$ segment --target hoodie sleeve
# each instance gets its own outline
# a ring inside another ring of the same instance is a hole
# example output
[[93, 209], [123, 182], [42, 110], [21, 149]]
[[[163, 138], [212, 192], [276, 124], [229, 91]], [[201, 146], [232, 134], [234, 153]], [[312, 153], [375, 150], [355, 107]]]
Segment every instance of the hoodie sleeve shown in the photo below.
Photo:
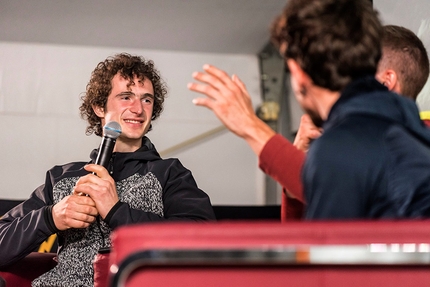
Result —
[[128, 203], [123, 202], [119, 202], [113, 207], [104, 220], [112, 229], [125, 225], [143, 222], [172, 221], [196, 221], [215, 220], [214, 212], [208, 195], [198, 188], [191, 172], [182, 165], [176, 158], [175, 160], [162, 160], [162, 166], [158, 166], [157, 178], [159, 178], [163, 191], [162, 199], [163, 203], [163, 212], [164, 216], [160, 216], [154, 213], [132, 208]]
[[52, 200], [49, 194], [49, 185], [43, 185], [36, 189], [27, 200], [7, 212], [0, 220], [0, 267], [11, 264], [21, 259], [33, 251], [44, 241], [51, 235], [56, 232], [55, 227], [53, 223], [51, 211], [52, 207]]
[[303, 189], [301, 178], [301, 173], [304, 162], [305, 162], [306, 154], [298, 149], [290, 142], [281, 135], [277, 134], [270, 139], [263, 148], [262, 152], [259, 156], [259, 168], [278, 182], [294, 197], [300, 201], [304, 202]]

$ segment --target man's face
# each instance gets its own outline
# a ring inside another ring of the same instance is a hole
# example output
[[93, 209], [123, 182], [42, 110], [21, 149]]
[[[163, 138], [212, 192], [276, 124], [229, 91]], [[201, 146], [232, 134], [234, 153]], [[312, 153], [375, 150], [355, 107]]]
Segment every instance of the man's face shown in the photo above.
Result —
[[291, 75], [291, 85], [293, 92], [295, 95], [296, 99], [301, 107], [302, 107], [303, 111], [309, 115], [313, 123], [317, 127], [322, 127], [323, 121], [318, 111], [317, 106], [317, 101], [311, 91], [303, 86], [297, 83], [296, 79], [295, 79], [294, 75]]
[[98, 115], [102, 120], [103, 125], [111, 121], [116, 121], [121, 125], [122, 131], [121, 135], [117, 140], [117, 147], [120, 142], [122, 147], [126, 146], [125, 152], [129, 147], [132, 152], [141, 146], [141, 139], [147, 132], [150, 126], [154, 102], [154, 94], [152, 82], [146, 78], [140, 83], [137, 77], [132, 78], [134, 83], [124, 79], [119, 73], [112, 78], [112, 91], [108, 97], [105, 111], [101, 111]]

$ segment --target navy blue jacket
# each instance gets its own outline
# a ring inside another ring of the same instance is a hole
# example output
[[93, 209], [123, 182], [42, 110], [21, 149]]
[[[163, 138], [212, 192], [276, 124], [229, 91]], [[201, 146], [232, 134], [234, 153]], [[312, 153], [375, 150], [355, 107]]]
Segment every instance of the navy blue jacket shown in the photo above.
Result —
[[308, 204], [306, 214], [306, 219], [360, 219], [383, 218], [418, 218], [430, 216], [430, 132], [421, 121], [416, 104], [412, 101], [389, 91], [372, 77], [368, 77], [350, 83], [341, 94], [340, 98], [333, 106], [323, 127], [324, 131], [323, 135], [311, 144], [303, 171], [304, 192]]

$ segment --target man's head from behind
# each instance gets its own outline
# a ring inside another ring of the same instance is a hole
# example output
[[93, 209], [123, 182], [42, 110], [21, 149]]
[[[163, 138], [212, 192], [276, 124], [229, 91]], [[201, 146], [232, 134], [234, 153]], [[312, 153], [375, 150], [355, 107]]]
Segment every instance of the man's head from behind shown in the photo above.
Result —
[[403, 27], [392, 25], [388, 25], [384, 27], [384, 32], [382, 40], [382, 57], [379, 63], [376, 78], [390, 89], [407, 97], [415, 100], [428, 79], [429, 73], [429, 59], [425, 48], [421, 40], [411, 31]]
[[83, 103], [80, 107], [80, 116], [88, 121], [88, 125], [86, 130], [87, 134], [94, 133], [100, 137], [103, 133], [103, 129], [101, 120], [96, 114], [93, 109], [94, 106], [105, 109], [108, 97], [112, 90], [112, 79], [118, 74], [125, 79], [131, 82], [136, 76], [140, 81], [146, 78], [153, 84], [154, 94], [154, 105], [151, 120], [158, 118], [162, 111], [165, 97], [167, 93], [166, 87], [152, 61], [148, 61], [141, 57], [131, 55], [124, 53], [107, 58], [105, 61], [99, 63], [92, 73], [91, 78], [86, 88], [86, 92], [82, 98]]
[[289, 0], [283, 12], [275, 21], [272, 27], [272, 40], [279, 46], [286, 45], [285, 58], [293, 59], [312, 80], [314, 84], [332, 91], [340, 91], [351, 81], [366, 75], [374, 75], [376, 71], [378, 62], [381, 56], [381, 49], [380, 40], [382, 36], [382, 27], [375, 12], [372, 7], [370, 1], [362, 0], [313, 0], [309, 1]]

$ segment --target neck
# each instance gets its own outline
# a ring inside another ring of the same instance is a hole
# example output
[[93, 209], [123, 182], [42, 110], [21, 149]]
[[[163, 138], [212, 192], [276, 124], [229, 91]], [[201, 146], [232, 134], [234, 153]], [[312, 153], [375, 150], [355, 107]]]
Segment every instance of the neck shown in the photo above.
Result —
[[115, 145], [114, 152], [134, 152], [139, 149], [142, 145], [142, 139], [125, 141], [120, 138], [118, 138]]
[[314, 96], [313, 97], [316, 101], [316, 106], [319, 114], [322, 120], [327, 120], [330, 111], [335, 102], [339, 99], [340, 95], [340, 92], [336, 91], [332, 91], [325, 88], [322, 88], [317, 86], [313, 86], [309, 89], [309, 93]]

